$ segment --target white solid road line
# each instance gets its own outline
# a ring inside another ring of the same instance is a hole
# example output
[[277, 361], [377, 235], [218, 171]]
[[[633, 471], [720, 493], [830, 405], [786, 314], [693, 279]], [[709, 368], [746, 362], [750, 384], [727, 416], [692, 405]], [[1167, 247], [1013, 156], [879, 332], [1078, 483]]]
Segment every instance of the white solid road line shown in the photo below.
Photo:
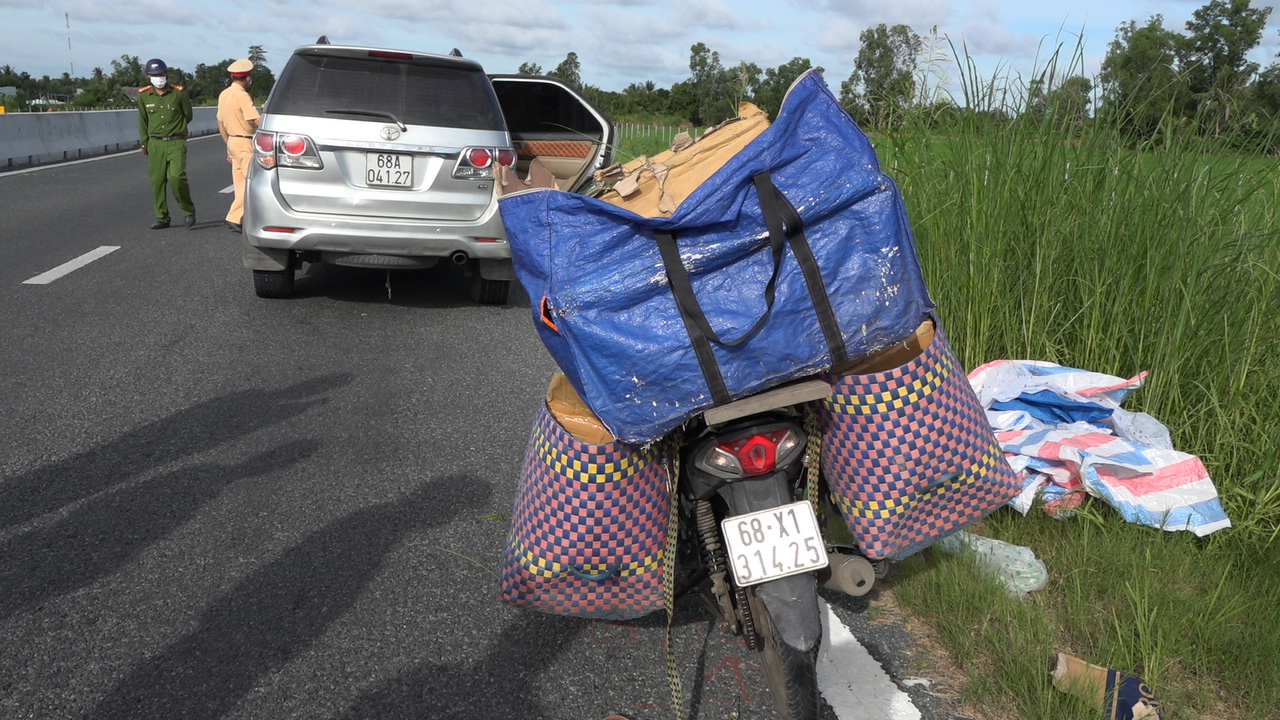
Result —
[[819, 691], [840, 720], [921, 720], [922, 716], [907, 694], [899, 690], [880, 665], [856, 639], [826, 602], [819, 599], [824, 629], [817, 667]]
[[48, 284], [59, 278], [68, 274], [119, 249], [119, 246], [101, 246], [96, 249], [46, 272], [26, 280], [21, 284], [31, 284], [35, 285]]

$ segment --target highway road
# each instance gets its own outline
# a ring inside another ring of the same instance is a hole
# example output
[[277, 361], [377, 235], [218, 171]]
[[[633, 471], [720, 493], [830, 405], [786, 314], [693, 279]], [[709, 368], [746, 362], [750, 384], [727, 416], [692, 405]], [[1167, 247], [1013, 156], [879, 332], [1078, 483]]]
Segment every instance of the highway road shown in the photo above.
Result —
[[[599, 720], [614, 712], [638, 720], [674, 717], [665, 670], [666, 619], [661, 613], [630, 623], [603, 623], [535, 614], [498, 603], [495, 574], [531, 422], [555, 366], [532, 329], [527, 296], [517, 288], [506, 306], [474, 306], [460, 277], [445, 270], [396, 273], [310, 265], [287, 300], [259, 300], [240, 261], [240, 237], [223, 228], [230, 174], [219, 139], [191, 141], [189, 171], [199, 223], [153, 232], [144, 156], [136, 153], [0, 176], [0, 409], [0, 718], [258, 719], [447, 718]], [[754, 653], [719, 632], [695, 598], [680, 601], [673, 636], [691, 718], [774, 718]], [[833, 614], [900, 681], [912, 673], [906, 633], [898, 626], [868, 622], [868, 601], [827, 594]], [[908, 703], [863, 694], [864, 716], [832, 696], [831, 719], [939, 717], [924, 686], [912, 686]], [[28, 282], [95, 251], [82, 265], [46, 282]]]

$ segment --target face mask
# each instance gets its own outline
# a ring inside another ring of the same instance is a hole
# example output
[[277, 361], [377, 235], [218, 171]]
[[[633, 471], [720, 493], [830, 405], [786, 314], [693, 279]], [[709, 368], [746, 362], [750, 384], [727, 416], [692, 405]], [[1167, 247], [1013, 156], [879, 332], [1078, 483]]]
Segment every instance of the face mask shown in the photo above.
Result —
[[163, 76], [149, 76], [150, 81], [153, 86], [158, 89], [163, 89], [167, 84], [167, 77]]

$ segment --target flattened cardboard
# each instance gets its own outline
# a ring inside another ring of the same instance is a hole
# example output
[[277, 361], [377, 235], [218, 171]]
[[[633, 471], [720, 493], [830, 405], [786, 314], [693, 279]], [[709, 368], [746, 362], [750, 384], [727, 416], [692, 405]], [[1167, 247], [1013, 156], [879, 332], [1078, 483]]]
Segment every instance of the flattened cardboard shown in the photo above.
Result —
[[855, 360], [848, 364], [831, 370], [836, 374], [870, 374], [888, 371], [901, 366], [918, 357], [932, 341], [935, 331], [934, 321], [928, 317], [917, 329], [914, 333], [901, 341], [879, 351]]
[[752, 103], [740, 103], [738, 117], [732, 118], [709, 130], [696, 140], [691, 140], [687, 133], [681, 133], [673, 139], [672, 148], [652, 157], [642, 156], [620, 166], [616, 165], [598, 172], [596, 178], [598, 182], [613, 180], [616, 185], [599, 193], [598, 198], [646, 217], [670, 216], [684, 199], [769, 126], [767, 115]]
[[616, 438], [608, 431], [587, 405], [562, 373], [556, 373], [552, 378], [546, 397], [548, 409], [557, 422], [576, 439], [585, 443], [599, 445], [615, 442]]
[[535, 188], [557, 188], [556, 178], [549, 172], [537, 157], [530, 162], [528, 176], [521, 180], [515, 170], [506, 166], [495, 163], [495, 185], [496, 193], [499, 198], [512, 193]]

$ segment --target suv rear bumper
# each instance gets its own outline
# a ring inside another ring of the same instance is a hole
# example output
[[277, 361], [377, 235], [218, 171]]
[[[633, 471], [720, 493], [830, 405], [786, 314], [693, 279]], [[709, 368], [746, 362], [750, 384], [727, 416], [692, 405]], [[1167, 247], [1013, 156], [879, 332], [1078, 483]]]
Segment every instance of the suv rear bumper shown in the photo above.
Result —
[[[299, 213], [290, 208], [276, 190], [271, 171], [252, 167], [246, 185], [245, 213], [242, 223], [244, 238], [249, 246], [263, 250], [266, 255], [278, 256], [278, 251], [313, 252], [338, 255], [370, 255], [421, 258], [445, 258], [461, 252], [474, 259], [493, 260], [510, 260], [511, 252], [495, 200], [478, 220], [470, 222], [455, 222], [309, 213]], [[250, 253], [246, 252], [245, 265], [251, 269], [260, 269], [250, 263]], [[293, 231], [265, 231], [269, 227], [289, 228]], [[478, 238], [492, 238], [482, 242]]]

